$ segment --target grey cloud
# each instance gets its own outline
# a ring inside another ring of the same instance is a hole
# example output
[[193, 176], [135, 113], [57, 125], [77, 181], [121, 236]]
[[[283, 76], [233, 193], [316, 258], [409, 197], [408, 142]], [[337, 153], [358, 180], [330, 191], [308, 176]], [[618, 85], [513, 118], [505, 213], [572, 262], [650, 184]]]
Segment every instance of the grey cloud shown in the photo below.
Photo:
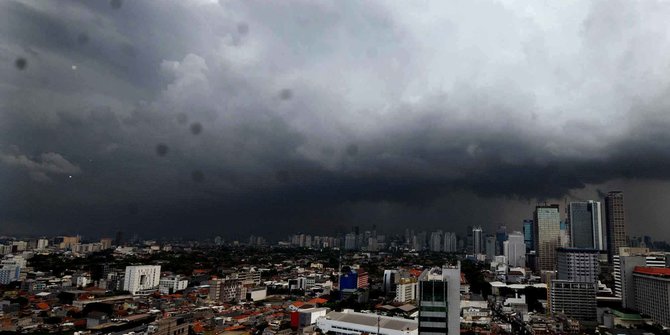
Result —
[[48, 175], [60, 175], [64, 174], [69, 175], [76, 175], [81, 173], [81, 169], [76, 165], [72, 163], [58, 153], [50, 152], [46, 153], [42, 153], [37, 159], [32, 159], [24, 155], [0, 154], [0, 162], [8, 166], [26, 170], [34, 180], [42, 182], [51, 180]]
[[[71, 181], [58, 180], [45, 166], [67, 166], [53, 158], [12, 155], [3, 158], [6, 167], [33, 169], [32, 180], [52, 179], [52, 183], [33, 183], [4, 168], [0, 176], [9, 186], [0, 195], [12, 208], [0, 213], [0, 220], [23, 221], [49, 228], [51, 216], [79, 222], [85, 230], [91, 222], [105, 222], [108, 230], [141, 224], [148, 231], [163, 224], [194, 223], [194, 232], [257, 229], [290, 229], [291, 225], [348, 225], [377, 219], [400, 228], [400, 219], [424, 221], [432, 227], [442, 220], [455, 227], [471, 223], [461, 208], [473, 208], [472, 201], [483, 204], [475, 220], [492, 221], [505, 205], [515, 209], [499, 220], [518, 221], [533, 201], [557, 199], [588, 189], [590, 197], [612, 180], [669, 180], [666, 167], [670, 161], [668, 102], [669, 79], [660, 69], [667, 68], [669, 4], [661, 2], [581, 2], [570, 4], [526, 2], [426, 2], [420, 6], [383, 2], [291, 2], [223, 1], [103, 2], [73, 1], [58, 10], [51, 3], [7, 2], [2, 4], [0, 46], [9, 55], [0, 74], [6, 80], [0, 88], [0, 142], [33, 153], [58, 152], [82, 172]], [[23, 214], [33, 201], [46, 205], [30, 219]], [[76, 219], [69, 212], [82, 203], [89, 205]], [[24, 57], [28, 65], [20, 72], [13, 62]]]

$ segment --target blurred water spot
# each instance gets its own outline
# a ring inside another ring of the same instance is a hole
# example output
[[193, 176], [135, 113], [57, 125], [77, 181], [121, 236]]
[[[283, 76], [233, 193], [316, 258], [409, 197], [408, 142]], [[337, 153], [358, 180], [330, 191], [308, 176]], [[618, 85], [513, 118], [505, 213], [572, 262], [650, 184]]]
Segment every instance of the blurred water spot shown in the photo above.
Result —
[[80, 33], [77, 38], [77, 40], [78, 44], [83, 45], [84, 45], [88, 44], [89, 40], [89, 36], [85, 33]]
[[353, 156], [357, 155], [359, 150], [358, 146], [355, 144], [351, 144], [347, 146], [346, 151], [348, 155]]
[[114, 9], [120, 9], [122, 7], [123, 1], [124, 0], [111, 0], [110, 2], [110, 6]]
[[184, 113], [179, 113], [178, 115], [177, 113], [176, 119], [179, 124], [186, 124], [188, 121], [188, 116]]
[[290, 175], [288, 171], [284, 170], [278, 170], [280, 171], [276, 171], [275, 176], [276, 180], [281, 183], [286, 183], [290, 181]]
[[202, 131], [202, 126], [201, 124], [196, 122], [197, 123], [192, 123], [190, 127], [190, 130], [192, 134], [197, 135], [201, 133]]
[[20, 70], [24, 70], [27, 66], [27, 61], [25, 58], [21, 57], [15, 60], [15, 66]]
[[194, 182], [199, 183], [204, 181], [204, 174], [203, 172], [199, 170], [196, 170], [192, 172], [191, 177]]
[[282, 89], [280, 92], [279, 97], [283, 100], [289, 100], [291, 99], [293, 94], [291, 89]]
[[164, 156], [168, 153], [169, 149], [167, 145], [162, 143], [161, 143], [156, 146], [156, 152], [159, 156], [163, 157]]
[[249, 26], [248, 24], [244, 22], [240, 22], [237, 26], [237, 30], [240, 35], [246, 35], [249, 31]]

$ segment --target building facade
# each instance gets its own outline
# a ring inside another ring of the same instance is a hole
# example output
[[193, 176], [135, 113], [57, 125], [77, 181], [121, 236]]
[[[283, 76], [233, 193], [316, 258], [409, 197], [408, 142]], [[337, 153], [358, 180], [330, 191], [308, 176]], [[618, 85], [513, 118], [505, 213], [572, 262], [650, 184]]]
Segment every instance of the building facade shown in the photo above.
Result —
[[507, 240], [503, 244], [504, 254], [510, 267], [525, 267], [525, 262], [526, 246], [524, 240], [524, 235], [520, 232], [513, 232], [508, 235]]
[[665, 327], [670, 327], [670, 268], [636, 267], [633, 272], [633, 284], [635, 295], [635, 302], [636, 308], [640, 313], [648, 315], [656, 322]]
[[559, 248], [557, 251], [557, 276], [559, 280], [564, 280], [580, 282], [586, 282], [597, 283], [599, 272], [599, 259], [600, 251], [595, 249], [567, 248]]
[[605, 198], [605, 217], [607, 233], [607, 245], [609, 260], [613, 261], [613, 256], [619, 252], [619, 248], [627, 246], [626, 238], [625, 225], [624, 198], [623, 192], [618, 191], [608, 192]]
[[556, 250], [560, 245], [560, 218], [559, 205], [537, 205], [534, 214], [534, 224], [533, 228], [534, 238], [534, 250], [536, 251], [537, 271], [554, 271], [556, 266]]
[[576, 248], [595, 249], [604, 250], [603, 235], [601, 217], [601, 207], [599, 202], [590, 200], [585, 202], [569, 202], [567, 209], [567, 219], [570, 235], [571, 246]]
[[127, 266], [126, 268], [123, 287], [124, 290], [129, 292], [134, 295], [150, 293], [159, 289], [160, 275], [161, 265], [140, 265], [138, 266]]
[[461, 280], [460, 271], [460, 263], [456, 266], [440, 268], [436, 267], [425, 271], [419, 276], [418, 287], [419, 327], [419, 333], [428, 335], [449, 334], [460, 334], [460, 284]]
[[550, 308], [552, 315], [562, 314], [566, 316], [580, 321], [595, 322], [597, 317], [597, 302], [596, 298], [597, 288], [597, 284], [593, 282], [578, 282], [566, 280], [552, 280], [550, 288]]

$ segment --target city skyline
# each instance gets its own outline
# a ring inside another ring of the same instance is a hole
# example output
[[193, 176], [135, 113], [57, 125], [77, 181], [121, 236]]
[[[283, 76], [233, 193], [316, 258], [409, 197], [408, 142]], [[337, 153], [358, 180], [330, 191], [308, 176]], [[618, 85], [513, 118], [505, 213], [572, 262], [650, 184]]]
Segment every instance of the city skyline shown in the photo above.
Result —
[[537, 202], [600, 201], [606, 192], [619, 189], [626, 194], [626, 230], [630, 236], [650, 234], [670, 241], [670, 191], [670, 147], [667, 91], [670, 81], [664, 73], [670, 48], [667, 25], [670, 4], [652, 1], [604, 3], [428, 2], [421, 6], [393, 3], [286, 2], [265, 4], [243, 1], [171, 1], [155, 2], [115, 1], [65, 3], [6, 1], [0, 3], [2, 61], [0, 99], [0, 234], [60, 234], [110, 235], [120, 230], [151, 236], [183, 236], [197, 238], [223, 234], [281, 234], [297, 227], [321, 233], [371, 223], [391, 232], [415, 225], [427, 230], [460, 231], [470, 224], [490, 230], [502, 223], [517, 231]]

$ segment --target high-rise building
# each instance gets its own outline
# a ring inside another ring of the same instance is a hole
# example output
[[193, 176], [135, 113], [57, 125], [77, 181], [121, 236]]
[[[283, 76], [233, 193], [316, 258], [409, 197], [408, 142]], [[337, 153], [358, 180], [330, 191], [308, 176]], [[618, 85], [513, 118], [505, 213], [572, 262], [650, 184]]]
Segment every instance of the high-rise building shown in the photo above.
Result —
[[658, 323], [665, 327], [670, 327], [670, 269], [666, 268], [636, 267], [633, 272], [633, 289], [635, 296], [635, 306], [638, 311], [651, 317], [653, 321]]
[[160, 275], [161, 265], [140, 265], [138, 266], [127, 266], [126, 268], [123, 286], [124, 291], [129, 291], [133, 295], [150, 293], [159, 289]]
[[496, 255], [496, 250], [497, 246], [496, 239], [496, 235], [491, 234], [487, 234], [485, 238], [485, 249], [486, 259], [489, 261], [493, 260]]
[[652, 253], [646, 248], [629, 248], [623, 247], [620, 251], [618, 255], [613, 255], [614, 281], [614, 291], [615, 295], [621, 298], [623, 307], [635, 309], [635, 293], [633, 289], [633, 272], [636, 266], [647, 267], [662, 268], [666, 267], [666, 258], [665, 254], [657, 253]]
[[508, 239], [504, 243], [504, 255], [506, 258], [510, 267], [525, 267], [525, 261], [526, 247], [524, 241], [524, 235], [520, 232], [513, 232], [508, 235]]
[[349, 233], [345, 235], [345, 242], [344, 244], [345, 250], [355, 250], [357, 247], [357, 236], [353, 233]]
[[559, 248], [557, 251], [557, 276], [559, 280], [564, 280], [578, 282], [584, 282], [597, 283], [599, 272], [599, 257], [600, 251], [596, 249], [568, 248]]
[[596, 298], [597, 288], [597, 283], [591, 282], [578, 282], [566, 280], [552, 280], [550, 284], [550, 308], [552, 315], [561, 314], [580, 321], [597, 322], [597, 302]]
[[534, 237], [533, 228], [534, 224], [533, 220], [527, 219], [523, 221], [523, 226], [524, 242], [526, 245], [526, 252], [528, 252], [534, 248]]
[[445, 231], [443, 240], [444, 244], [443, 250], [446, 252], [457, 252], [458, 250], [458, 240], [456, 234], [453, 232], [446, 232]]
[[442, 251], [442, 231], [431, 232], [430, 243], [430, 250], [433, 252], [438, 252]]
[[460, 282], [461, 278], [460, 263], [456, 266], [435, 267], [424, 271], [419, 277], [418, 308], [419, 306], [419, 334], [431, 335], [454, 334], [460, 334]]
[[613, 255], [618, 254], [619, 248], [627, 246], [626, 239], [625, 224], [624, 201], [624, 197], [623, 192], [619, 191], [608, 192], [605, 198], [605, 219], [607, 230], [607, 246], [610, 263], [613, 259]]
[[597, 249], [604, 250], [603, 236], [601, 218], [602, 217], [600, 203], [596, 201], [589, 200], [585, 202], [569, 202], [567, 210], [567, 221], [569, 226], [571, 246], [577, 248]]
[[560, 247], [560, 218], [559, 205], [554, 204], [552, 205], [537, 205], [534, 214], [534, 224], [533, 228], [534, 238], [534, 249], [537, 254], [537, 271], [551, 271], [555, 270], [556, 264], [556, 248]]
[[394, 269], [384, 270], [383, 277], [383, 290], [386, 296], [390, 296], [395, 292], [399, 279], [399, 271]]
[[484, 251], [483, 238], [483, 231], [481, 227], [475, 227], [472, 229], [473, 249], [473, 253], [476, 254], [482, 254], [485, 250]]
[[500, 225], [496, 233], [496, 255], [503, 255], [504, 251], [503, 243], [508, 240], [508, 234], [506, 225]]

